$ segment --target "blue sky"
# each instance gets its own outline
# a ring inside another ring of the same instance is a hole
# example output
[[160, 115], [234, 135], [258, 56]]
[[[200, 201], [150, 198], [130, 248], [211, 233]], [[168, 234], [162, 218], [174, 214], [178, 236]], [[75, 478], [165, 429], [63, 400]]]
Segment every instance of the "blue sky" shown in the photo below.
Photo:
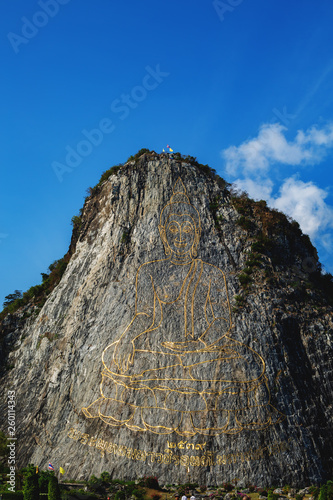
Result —
[[0, 81], [1, 121], [0, 246], [0, 305], [5, 296], [17, 289], [24, 291], [41, 281], [40, 273], [68, 250], [71, 233], [70, 220], [82, 207], [87, 188], [97, 183], [103, 171], [126, 159], [144, 146], [159, 152], [169, 143], [175, 151], [196, 156], [200, 162], [207, 163], [229, 182], [235, 182], [255, 198], [268, 200], [271, 205], [296, 218], [318, 248], [320, 260], [328, 271], [333, 272], [333, 204], [332, 181], [333, 142], [333, 66], [332, 43], [333, 5], [331, 0], [312, 1], [260, 0], [179, 1], [95, 0], [14, 0], [0, 4], [0, 22], [2, 74]]

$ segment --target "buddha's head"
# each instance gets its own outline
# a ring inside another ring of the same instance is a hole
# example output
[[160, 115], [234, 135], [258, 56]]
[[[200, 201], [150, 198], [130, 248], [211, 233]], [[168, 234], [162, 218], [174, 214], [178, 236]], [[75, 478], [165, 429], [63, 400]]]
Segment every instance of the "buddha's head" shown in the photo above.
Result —
[[188, 257], [192, 259], [197, 256], [197, 249], [199, 242], [201, 230], [200, 219], [199, 213], [191, 204], [186, 194], [185, 187], [179, 178], [174, 187], [172, 196], [169, 202], [163, 209], [160, 216], [160, 222], [159, 229], [161, 238], [164, 245], [165, 252], [168, 256], [173, 254], [176, 257], [181, 258]]

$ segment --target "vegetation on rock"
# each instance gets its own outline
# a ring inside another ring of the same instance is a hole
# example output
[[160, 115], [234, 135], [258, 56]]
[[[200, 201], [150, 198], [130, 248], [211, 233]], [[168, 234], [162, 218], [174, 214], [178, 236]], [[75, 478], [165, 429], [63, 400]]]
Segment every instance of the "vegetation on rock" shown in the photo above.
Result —
[[38, 476], [36, 473], [36, 468], [30, 463], [24, 473], [23, 490], [23, 494], [24, 500], [39, 500], [40, 496], [39, 495], [39, 491]]
[[58, 479], [53, 475], [49, 478], [48, 485], [48, 500], [61, 500], [61, 494], [58, 482]]
[[113, 500], [164, 500], [185, 495], [189, 498], [193, 494], [197, 499], [206, 498], [213, 500], [258, 500], [265, 497], [269, 500], [320, 500], [333, 500], [333, 481], [320, 485], [314, 485], [301, 489], [295, 489], [289, 485], [276, 489], [272, 487], [267, 489], [249, 484], [245, 488], [237, 486], [239, 479], [232, 482], [225, 481], [221, 484], [208, 487], [197, 483], [190, 482], [178, 485], [167, 485], [160, 487], [158, 478], [154, 476], [146, 476], [135, 481], [129, 481], [118, 479], [111, 479], [111, 472], [104, 471], [99, 478], [93, 475], [88, 481], [63, 480], [59, 484], [54, 472], [42, 470], [37, 471], [33, 465], [29, 464], [26, 468], [16, 474], [23, 475], [23, 492], [18, 489], [15, 493], [9, 492], [5, 480], [0, 486], [0, 495], [3, 499], [30, 500], [46, 497], [50, 500], [60, 500], [79, 499], [84, 500], [109, 498]]
[[12, 314], [20, 308], [32, 302], [37, 309], [40, 309], [47, 299], [48, 296], [59, 282], [66, 269], [70, 257], [67, 253], [63, 258], [53, 262], [48, 269], [50, 274], [42, 273], [42, 278], [43, 280], [41, 284], [33, 286], [25, 292], [23, 294], [21, 298], [17, 298], [4, 307], [3, 311], [0, 314], [0, 322], [8, 314]]

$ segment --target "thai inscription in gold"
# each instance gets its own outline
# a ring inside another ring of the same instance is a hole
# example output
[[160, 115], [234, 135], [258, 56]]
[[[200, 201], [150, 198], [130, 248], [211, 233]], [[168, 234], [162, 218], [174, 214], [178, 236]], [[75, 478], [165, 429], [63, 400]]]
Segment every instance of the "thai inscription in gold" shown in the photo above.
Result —
[[[195, 450], [188, 448], [188, 442], [185, 448], [174, 449], [166, 448], [163, 453], [157, 452], [153, 452], [132, 448], [111, 442], [82, 433], [78, 429], [71, 428], [67, 435], [71, 439], [79, 443], [99, 450], [102, 455], [106, 454], [112, 454], [117, 457], [126, 457], [131, 460], [136, 461], [144, 461], [148, 463], [153, 463], [184, 466], [185, 467], [216, 466], [248, 461], [259, 460], [267, 456], [275, 455], [290, 450], [289, 441], [281, 441], [244, 452], [231, 453], [222, 455], [217, 452], [204, 451], [201, 455], [189, 454], [184, 454], [184, 452]], [[202, 444], [200, 452], [204, 446]]]

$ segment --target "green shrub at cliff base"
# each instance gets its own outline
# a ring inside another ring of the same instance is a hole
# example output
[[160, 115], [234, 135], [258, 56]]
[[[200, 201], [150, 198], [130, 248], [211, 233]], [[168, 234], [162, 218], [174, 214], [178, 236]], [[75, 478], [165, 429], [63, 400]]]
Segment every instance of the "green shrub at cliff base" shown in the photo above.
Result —
[[85, 491], [81, 489], [76, 489], [72, 488], [74, 489], [70, 489], [67, 491], [63, 491], [62, 494], [61, 499], [64, 500], [84, 500], [94, 500], [100, 497], [98, 497], [92, 494], [90, 494]]
[[333, 481], [328, 481], [327, 484], [327, 500], [333, 500]]
[[105, 471], [101, 473], [100, 478], [104, 483], [109, 484], [111, 481], [111, 477], [109, 472]]
[[144, 500], [145, 496], [145, 492], [144, 491], [137, 488], [136, 488], [132, 490], [132, 496], [134, 497], [138, 500]]
[[327, 484], [321, 486], [320, 489], [319, 493], [318, 500], [333, 500], [333, 481], [328, 481]]
[[138, 500], [143, 500], [144, 496], [144, 491], [138, 489], [138, 485], [136, 485], [135, 481], [126, 481], [124, 490], [122, 490], [125, 494], [125, 498], [135, 497]]
[[271, 488], [268, 492], [267, 500], [277, 500], [279, 499], [279, 495], [274, 493], [272, 489]]
[[61, 500], [61, 494], [58, 482], [58, 479], [53, 475], [52, 475], [49, 480], [48, 487], [48, 500]]
[[229, 492], [233, 490], [233, 485], [229, 482], [226, 482], [222, 483], [222, 485], [223, 489], [227, 492]]
[[147, 488], [151, 489], [160, 490], [160, 488], [157, 477], [155, 476], [144, 476], [144, 477], [142, 480], [142, 485]]
[[15, 492], [4, 492], [0, 494], [1, 495], [0, 498], [3, 500], [24, 500], [23, 493], [22, 491], [17, 491]]
[[39, 491], [38, 476], [36, 473], [36, 469], [33, 465], [29, 464], [28, 467], [24, 473], [23, 490], [23, 494], [24, 500], [39, 500]]
[[94, 475], [92, 475], [89, 480], [88, 483], [90, 485], [95, 485], [100, 483], [100, 479], [99, 479]]
[[38, 479], [39, 489], [40, 493], [48, 493], [48, 487], [50, 478], [53, 477], [53, 473], [48, 471], [41, 470], [38, 474]]
[[312, 486], [309, 487], [309, 494], [314, 498], [312, 499], [317, 500], [319, 495], [320, 488], [317, 486], [312, 485]]
[[126, 498], [126, 496], [125, 491], [121, 490], [117, 492], [114, 497], [114, 500], [125, 500]]
[[99, 492], [102, 486], [103, 480], [99, 478], [98, 478], [94, 475], [92, 475], [87, 483], [89, 490], [90, 491], [94, 493]]
[[5, 472], [5, 468], [8, 467], [7, 458], [9, 451], [8, 444], [8, 440], [4, 433], [0, 430], [0, 472]]

